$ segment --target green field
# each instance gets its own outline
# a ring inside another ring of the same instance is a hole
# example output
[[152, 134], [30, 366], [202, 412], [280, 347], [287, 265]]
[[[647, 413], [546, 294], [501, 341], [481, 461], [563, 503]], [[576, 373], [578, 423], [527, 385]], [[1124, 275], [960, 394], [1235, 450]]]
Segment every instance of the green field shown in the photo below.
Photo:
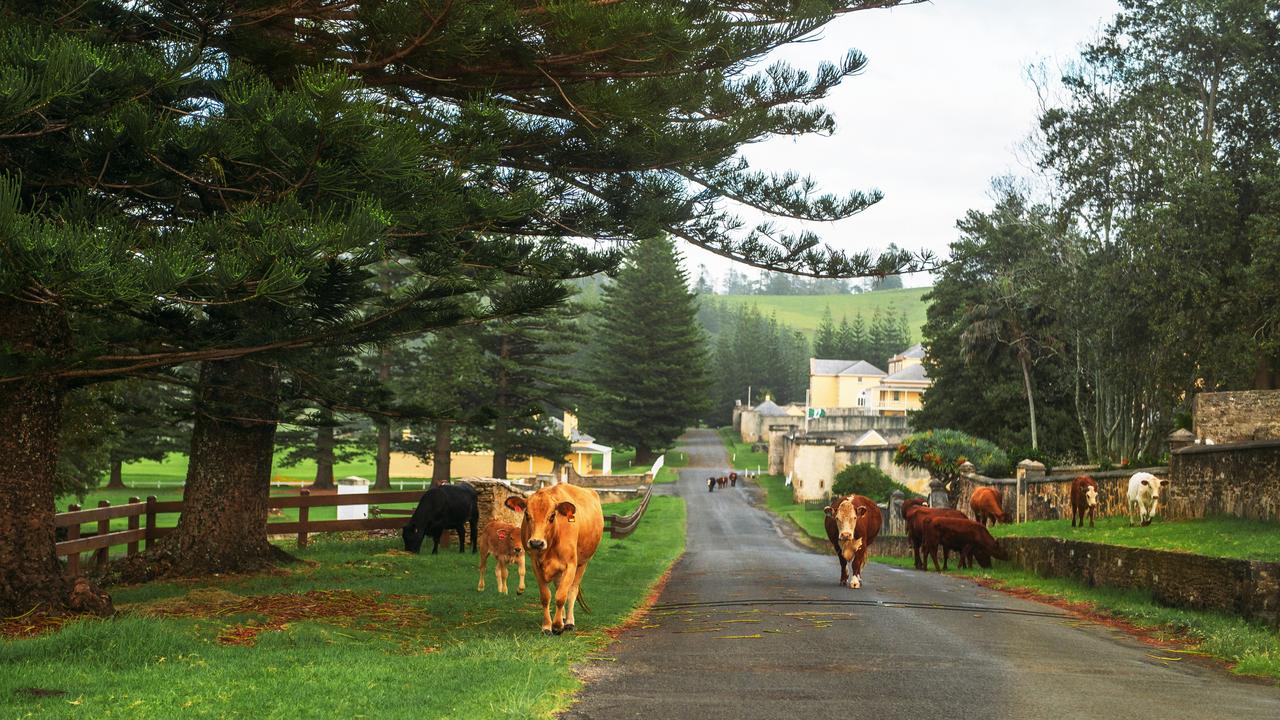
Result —
[[738, 295], [716, 296], [716, 300], [735, 305], [756, 305], [764, 315], [773, 314], [780, 322], [805, 332], [812, 338], [825, 308], [830, 307], [834, 322], [838, 325], [843, 315], [851, 321], [859, 311], [869, 323], [876, 308], [886, 311], [892, 306], [894, 312], [906, 311], [914, 342], [920, 341], [922, 327], [926, 319], [926, 304], [922, 298], [931, 288], [906, 288], [847, 295]]
[[1220, 557], [1280, 562], [1280, 523], [1260, 522], [1224, 516], [1183, 521], [1157, 521], [1146, 527], [1130, 527], [1127, 518], [1111, 517], [1098, 519], [1095, 528], [1071, 528], [1069, 520], [1038, 521], [1011, 525], [1001, 525], [991, 529], [994, 536], [1005, 537], [1049, 536], [1081, 541], [1158, 550], [1166, 550]]
[[[638, 530], [624, 540], [605, 539], [585, 577], [583, 592], [594, 612], [577, 611], [578, 633], [543, 638], [536, 584], [530, 570], [526, 594], [511, 595], [498, 595], [491, 565], [484, 593], [476, 593], [476, 555], [442, 551], [436, 556], [403, 554], [399, 537], [373, 540], [324, 535], [297, 555], [305, 561], [264, 574], [110, 588], [121, 615], [111, 620], [79, 620], [56, 632], [31, 639], [0, 640], [0, 718], [412, 718], [545, 718], [564, 708], [581, 684], [572, 666], [609, 660], [596, 655], [611, 639], [605, 631], [622, 623], [648, 596], [651, 588], [683, 550], [685, 511], [681, 498], [654, 497]], [[606, 514], [627, 506], [605, 506]]]

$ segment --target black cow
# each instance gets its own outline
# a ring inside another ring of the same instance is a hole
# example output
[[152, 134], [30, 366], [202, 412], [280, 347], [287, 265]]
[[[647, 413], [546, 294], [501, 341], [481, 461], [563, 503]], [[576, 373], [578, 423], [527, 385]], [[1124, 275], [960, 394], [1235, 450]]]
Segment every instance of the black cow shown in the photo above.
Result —
[[433, 539], [432, 554], [437, 554], [441, 534], [446, 530], [454, 530], [458, 536], [460, 552], [465, 552], [464, 524], [469, 522], [471, 527], [471, 541], [473, 553], [477, 551], [478, 508], [476, 490], [468, 484], [460, 483], [439, 486], [429, 489], [423, 496], [409, 522], [402, 531], [406, 551], [416, 553], [420, 551], [424, 537], [429, 536]]

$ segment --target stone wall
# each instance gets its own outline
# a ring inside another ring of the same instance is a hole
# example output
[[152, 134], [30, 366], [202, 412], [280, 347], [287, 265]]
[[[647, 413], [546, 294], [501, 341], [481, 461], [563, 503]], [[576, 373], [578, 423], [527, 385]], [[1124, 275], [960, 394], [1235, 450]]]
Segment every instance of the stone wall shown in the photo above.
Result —
[[[868, 430], [875, 430], [891, 442], [895, 442], [910, 433], [910, 428], [907, 418], [902, 416], [883, 416], [875, 414], [868, 414], [863, 410], [855, 408], [828, 408], [826, 417], [810, 419], [808, 430], [809, 434], [824, 433], [855, 433], [854, 437]], [[801, 427], [804, 419], [799, 418]]]
[[1263, 440], [1280, 440], [1280, 390], [1254, 390], [1207, 393], [1199, 393], [1194, 399], [1194, 436], [1200, 440], [1209, 439], [1216, 443], [1224, 443]]
[[567, 482], [583, 487], [596, 488], [632, 488], [652, 483], [653, 477], [648, 473], [638, 474], [604, 475], [580, 475], [571, 465], [566, 465], [562, 468], [567, 469]]
[[1170, 517], [1196, 518], [1219, 514], [1225, 514], [1257, 520], [1280, 521], [1280, 439], [1217, 445], [1192, 445], [1171, 453]]
[[1088, 585], [1150, 592], [1155, 601], [1173, 607], [1224, 612], [1280, 626], [1280, 564], [1222, 558], [1040, 537], [1036, 538], [1006, 538], [999, 541], [1009, 553], [1013, 564], [1042, 576], [1072, 578]]
[[[1056, 475], [1026, 480], [1028, 499], [1026, 520], [1071, 519], [1070, 490], [1076, 474]], [[1122, 516], [1127, 514], [1127, 495], [1128, 481], [1132, 474], [1141, 470], [1167, 479], [1170, 475], [1167, 466], [1115, 471], [1083, 473], [1095, 479], [1098, 485], [1099, 501], [1097, 517]], [[1016, 480], [1009, 478], [994, 479], [981, 476], [972, 476], [960, 479], [961, 489], [957, 508], [972, 517], [969, 499], [975, 489], [982, 486], [994, 487], [1001, 492], [1003, 509], [1012, 518], [1016, 512]], [[1179, 501], [1181, 494], [1174, 483], [1166, 487], [1166, 492], [1161, 501], [1159, 515], [1166, 519], [1185, 519], [1204, 516], [1191, 514], [1195, 502]]]

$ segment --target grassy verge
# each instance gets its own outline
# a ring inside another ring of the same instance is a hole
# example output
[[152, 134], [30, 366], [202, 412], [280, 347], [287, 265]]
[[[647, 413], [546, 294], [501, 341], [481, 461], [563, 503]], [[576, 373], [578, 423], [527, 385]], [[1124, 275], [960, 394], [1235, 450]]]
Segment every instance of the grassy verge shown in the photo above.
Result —
[[1127, 518], [1111, 517], [1098, 519], [1095, 528], [1071, 528], [1069, 520], [1038, 521], [1012, 525], [1002, 525], [992, 529], [994, 535], [1001, 537], [1046, 536], [1121, 546], [1194, 553], [1209, 556], [1280, 562], [1280, 523], [1264, 522], [1221, 516], [1197, 520], [1181, 521], [1156, 521], [1148, 527], [1130, 527]]
[[751, 443], [743, 443], [731, 427], [721, 427], [718, 431], [729, 455], [732, 467], [739, 470], [764, 471], [768, 469], [768, 457], [767, 452], [757, 452], [751, 450]]
[[[399, 552], [400, 538], [369, 540], [320, 539], [299, 555], [305, 562], [268, 574], [230, 577], [195, 583], [159, 583], [113, 589], [122, 617], [108, 621], [82, 620], [38, 638], [0, 641], [0, 716], [18, 718], [229, 718], [373, 717], [381, 718], [548, 717], [566, 706], [580, 684], [570, 669], [610, 641], [605, 631], [625, 621], [684, 548], [684, 501], [671, 497], [654, 497], [639, 530], [624, 540], [604, 539], [582, 587], [595, 613], [578, 615], [580, 632], [571, 636], [542, 638], [536, 586], [530, 571], [526, 594], [508, 596], [498, 596], [490, 567], [485, 593], [476, 593], [476, 555], [453, 552], [416, 556]], [[23, 688], [59, 690], [66, 694], [37, 697]]]
[[777, 475], [759, 475], [757, 480], [766, 493], [766, 506], [772, 512], [795, 523], [810, 538], [823, 542], [827, 541], [824, 524], [825, 516], [821, 510], [806, 510], [803, 504], [794, 503], [792, 490], [786, 487], [784, 478]]

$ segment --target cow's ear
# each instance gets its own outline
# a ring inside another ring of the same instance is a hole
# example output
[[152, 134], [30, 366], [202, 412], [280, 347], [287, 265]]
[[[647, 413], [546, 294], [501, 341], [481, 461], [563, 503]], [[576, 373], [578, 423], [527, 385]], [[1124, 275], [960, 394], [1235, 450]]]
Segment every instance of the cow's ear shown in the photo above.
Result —
[[868, 510], [866, 506], [857, 506], [857, 516], [860, 517], [864, 516]]
[[1145, 480], [1141, 480], [1140, 483], [1141, 485], [1145, 486], [1149, 485], [1149, 481], [1144, 479]]
[[828, 505], [823, 508], [824, 513], [825, 515], [830, 516], [833, 514], [833, 510], [832, 506]]
[[557, 504], [557, 512], [566, 517], [569, 522], [575, 522], [576, 506], [571, 502], [565, 501]]
[[523, 497], [515, 496], [510, 496], [504, 501], [504, 505], [508, 508], [514, 511], [523, 513], [527, 506], [527, 502]]

